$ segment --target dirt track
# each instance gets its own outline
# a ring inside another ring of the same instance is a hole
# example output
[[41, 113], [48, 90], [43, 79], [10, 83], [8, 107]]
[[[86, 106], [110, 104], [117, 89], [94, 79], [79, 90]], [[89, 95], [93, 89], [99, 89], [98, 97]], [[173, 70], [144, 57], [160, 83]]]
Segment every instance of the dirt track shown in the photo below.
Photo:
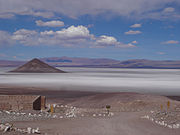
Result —
[[[42, 134], [53, 135], [179, 135], [180, 129], [172, 129], [158, 125], [153, 122], [146, 119], [140, 118], [145, 115], [150, 111], [149, 108], [156, 109], [156, 107], [154, 108], [154, 104], [150, 104], [149, 100], [150, 101], [157, 103], [165, 102], [170, 99], [165, 97], [149, 95], [145, 95], [133, 93], [101, 93], [81, 92], [59, 91], [60, 92], [54, 91], [50, 91], [41, 89], [37, 90], [34, 88], [9, 88], [0, 88], [0, 94], [18, 94], [39, 95], [43, 95], [47, 96], [49, 103], [54, 103], [59, 102], [57, 103], [67, 104], [84, 108], [88, 108], [89, 106], [97, 108], [103, 106], [103, 104], [111, 103], [113, 107], [117, 107], [123, 103], [131, 103], [139, 99], [142, 101], [138, 105], [142, 106], [147, 105], [148, 109], [147, 108], [143, 110], [137, 111], [125, 110], [120, 112], [116, 111], [114, 116], [110, 117], [105, 117], [99, 116], [95, 117], [89, 116], [72, 118], [54, 119], [49, 120], [29, 121], [15, 121], [13, 122], [16, 127], [23, 128], [31, 127], [34, 128], [39, 127]], [[174, 104], [179, 104], [179, 101], [170, 101]], [[131, 104], [132, 106], [136, 109], [138, 107]], [[148, 101], [148, 104], [141, 103], [147, 101]]]
[[49, 135], [179, 135], [180, 131], [180, 129], [174, 130], [162, 127], [155, 124], [150, 121], [144, 120], [146, 119], [141, 119], [140, 117], [142, 114], [141, 113], [123, 112], [121, 113], [120, 113], [116, 116], [109, 118], [89, 118], [91, 117], [73, 119], [55, 120], [47, 121], [27, 122], [15, 122], [14, 124], [19, 127], [21, 128], [29, 126], [34, 127], [40, 127], [42, 133], [46, 133]]

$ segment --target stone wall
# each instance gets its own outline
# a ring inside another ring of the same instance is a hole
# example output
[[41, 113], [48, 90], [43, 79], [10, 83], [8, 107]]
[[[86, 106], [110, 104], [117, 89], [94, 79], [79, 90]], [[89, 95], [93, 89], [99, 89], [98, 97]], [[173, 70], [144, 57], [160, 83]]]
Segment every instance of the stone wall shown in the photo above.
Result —
[[45, 97], [43, 96], [37, 96], [21, 95], [0, 95], [0, 110], [12, 110], [16, 111], [25, 110], [38, 110], [45, 109]]
[[7, 102], [5, 103], [1, 102], [0, 105], [0, 110], [11, 110], [12, 106], [8, 103]]

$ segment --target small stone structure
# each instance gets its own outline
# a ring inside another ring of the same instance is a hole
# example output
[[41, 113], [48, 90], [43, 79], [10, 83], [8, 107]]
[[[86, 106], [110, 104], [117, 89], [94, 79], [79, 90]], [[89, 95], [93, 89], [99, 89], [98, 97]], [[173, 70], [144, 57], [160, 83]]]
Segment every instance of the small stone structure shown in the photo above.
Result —
[[39, 96], [23, 95], [0, 95], [0, 110], [11, 110], [15, 111], [28, 110], [41, 110], [45, 109], [46, 99], [44, 96]]

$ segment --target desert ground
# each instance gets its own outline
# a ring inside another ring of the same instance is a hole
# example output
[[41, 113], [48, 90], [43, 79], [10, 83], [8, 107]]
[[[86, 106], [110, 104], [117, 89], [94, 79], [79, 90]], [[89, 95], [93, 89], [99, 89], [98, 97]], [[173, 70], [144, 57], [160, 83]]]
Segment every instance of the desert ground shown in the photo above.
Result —
[[[26, 118], [16, 119], [11, 118], [7, 119], [5, 117], [12, 117], [7, 114], [5, 115], [1, 115], [5, 118], [0, 118], [12, 124], [17, 128], [22, 129], [27, 129], [27, 127], [35, 128], [39, 127], [41, 134], [46, 135], [146, 135], [179, 135], [180, 131], [179, 125], [180, 123], [180, 102], [176, 100], [171, 99], [169, 97], [153, 95], [142, 94], [127, 92], [106, 93], [94, 92], [70, 91], [54, 91], [46, 89], [29, 87], [16, 87], [0, 86], [0, 95], [7, 94], [11, 95], [15, 94], [24, 95], [42, 95], [46, 96], [47, 100], [47, 104], [57, 104], [57, 109], [62, 110], [54, 113], [47, 117], [45, 116], [38, 117], [29, 118], [30, 116]], [[20, 135], [23, 133], [17, 132], [9, 132], [3, 133], [2, 131], [1, 134], [6, 135]], [[106, 105], [111, 105], [110, 114], [107, 114]], [[66, 114], [67, 110], [71, 110], [74, 109], [72, 116]], [[169, 109], [166, 107], [169, 100], [171, 106]], [[38, 112], [30, 112], [33, 113], [40, 113]], [[163, 105], [163, 108], [159, 107]]]

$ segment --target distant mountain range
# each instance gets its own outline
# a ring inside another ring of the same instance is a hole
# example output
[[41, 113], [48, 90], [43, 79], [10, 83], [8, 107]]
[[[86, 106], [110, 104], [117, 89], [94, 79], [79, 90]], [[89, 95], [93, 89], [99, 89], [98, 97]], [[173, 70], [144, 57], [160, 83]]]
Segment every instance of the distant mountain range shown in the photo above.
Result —
[[[43, 58], [39, 59], [47, 63], [52, 66], [61, 67], [89, 67], [108, 68], [150, 68], [169, 69], [180, 69], [180, 61], [169, 61], [171, 60], [164, 61], [160, 61], [141, 59], [137, 59], [124, 61], [120, 61], [111, 59], [99, 58], [100, 59], [89, 58], [85, 58], [59, 57], [51, 57], [49, 58]], [[16, 67], [21, 65], [25, 63], [27, 61], [12, 61], [0, 60], [0, 67]]]
[[16, 67], [21, 65], [25, 63], [25, 61], [16, 61], [4, 60], [0, 60], [0, 67]]

